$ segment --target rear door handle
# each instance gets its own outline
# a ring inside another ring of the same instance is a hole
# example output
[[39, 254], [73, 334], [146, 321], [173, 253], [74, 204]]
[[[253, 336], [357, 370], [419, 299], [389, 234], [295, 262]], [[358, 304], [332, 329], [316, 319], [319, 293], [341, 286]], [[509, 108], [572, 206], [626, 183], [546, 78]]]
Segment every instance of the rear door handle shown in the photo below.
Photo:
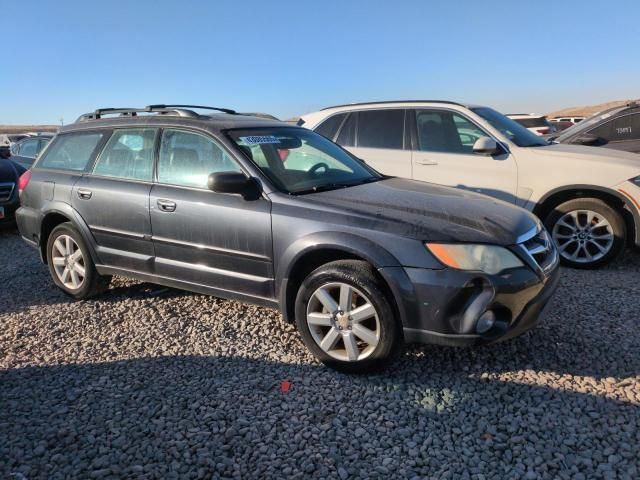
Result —
[[438, 162], [434, 160], [426, 159], [420, 159], [415, 162], [421, 165], [438, 165]]
[[78, 197], [82, 199], [90, 199], [92, 195], [92, 191], [83, 188], [79, 188], [77, 191]]
[[157, 205], [160, 210], [167, 212], [172, 212], [176, 210], [176, 203], [170, 200], [158, 199], [157, 201]]

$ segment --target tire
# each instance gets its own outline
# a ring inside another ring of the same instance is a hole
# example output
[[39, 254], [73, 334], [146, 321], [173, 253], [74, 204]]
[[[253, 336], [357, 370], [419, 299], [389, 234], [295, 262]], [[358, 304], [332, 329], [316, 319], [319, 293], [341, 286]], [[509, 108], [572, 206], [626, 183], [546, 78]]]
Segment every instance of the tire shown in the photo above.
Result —
[[111, 276], [103, 276], [98, 274], [87, 247], [81, 235], [69, 221], [59, 225], [53, 229], [47, 241], [47, 261], [51, 275], [55, 284], [66, 294], [78, 300], [92, 297], [105, 291], [111, 280]]
[[588, 269], [598, 268], [609, 263], [618, 257], [624, 249], [626, 244], [626, 225], [620, 213], [601, 200], [593, 198], [581, 198], [568, 201], [555, 207], [545, 220], [545, 225], [557, 245], [562, 264], [573, 268]]
[[381, 280], [377, 276], [372, 266], [362, 261], [347, 260], [328, 263], [314, 270], [303, 282], [297, 294], [295, 306], [296, 325], [307, 348], [324, 364], [339, 371], [347, 373], [362, 373], [376, 371], [388, 366], [399, 351], [402, 344], [401, 328]]

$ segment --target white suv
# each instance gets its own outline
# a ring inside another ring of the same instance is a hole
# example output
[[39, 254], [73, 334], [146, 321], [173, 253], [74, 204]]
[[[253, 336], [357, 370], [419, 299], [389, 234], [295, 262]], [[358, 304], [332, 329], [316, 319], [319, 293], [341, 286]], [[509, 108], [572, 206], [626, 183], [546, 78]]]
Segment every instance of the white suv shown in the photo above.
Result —
[[530, 114], [507, 114], [506, 116], [526, 128], [530, 131], [537, 135], [544, 135], [551, 134], [556, 132], [556, 127], [544, 115]]
[[564, 264], [580, 268], [594, 268], [608, 263], [624, 249], [626, 243], [640, 245], [640, 156], [624, 152], [572, 145], [551, 144], [505, 116], [490, 108], [443, 101], [395, 101], [336, 106], [302, 116], [298, 124], [322, 134], [339, 144], [384, 174], [463, 188], [493, 196], [533, 211], [543, 220], [558, 246]]

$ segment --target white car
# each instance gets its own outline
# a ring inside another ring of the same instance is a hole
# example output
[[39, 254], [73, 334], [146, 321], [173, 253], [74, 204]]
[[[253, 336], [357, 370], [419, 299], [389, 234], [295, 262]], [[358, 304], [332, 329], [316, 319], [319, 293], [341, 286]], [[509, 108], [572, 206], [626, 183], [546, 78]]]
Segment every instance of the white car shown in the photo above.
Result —
[[560, 117], [552, 118], [551, 117], [550, 122], [554, 123], [559, 122], [570, 122], [574, 124], [576, 124], [584, 120], [587, 117], [579, 116], [575, 116], [573, 117]]
[[[331, 139], [384, 174], [458, 187], [490, 195], [533, 211], [541, 218], [557, 244], [564, 264], [580, 268], [594, 268], [610, 262], [624, 249], [626, 243], [640, 245], [640, 156], [630, 153], [573, 145], [551, 144], [505, 116], [490, 108], [443, 101], [399, 101], [342, 105], [303, 115], [297, 123]], [[479, 224], [470, 224], [468, 228], [480, 228]]]
[[510, 118], [529, 130], [537, 135], [544, 135], [551, 134], [556, 132], [556, 128], [544, 115], [530, 114], [507, 114], [506, 116]]

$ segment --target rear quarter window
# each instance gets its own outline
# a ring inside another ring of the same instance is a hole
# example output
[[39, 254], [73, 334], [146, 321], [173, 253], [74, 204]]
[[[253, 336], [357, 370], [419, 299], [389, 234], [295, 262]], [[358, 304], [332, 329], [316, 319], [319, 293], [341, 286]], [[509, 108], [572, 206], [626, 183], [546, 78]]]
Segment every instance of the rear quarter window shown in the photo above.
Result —
[[49, 148], [45, 150], [41, 159], [37, 164], [37, 168], [47, 168], [63, 170], [80, 171], [85, 170], [88, 164], [105, 134], [101, 132], [85, 132], [81, 133], [74, 133], [64, 134], [57, 137]]

